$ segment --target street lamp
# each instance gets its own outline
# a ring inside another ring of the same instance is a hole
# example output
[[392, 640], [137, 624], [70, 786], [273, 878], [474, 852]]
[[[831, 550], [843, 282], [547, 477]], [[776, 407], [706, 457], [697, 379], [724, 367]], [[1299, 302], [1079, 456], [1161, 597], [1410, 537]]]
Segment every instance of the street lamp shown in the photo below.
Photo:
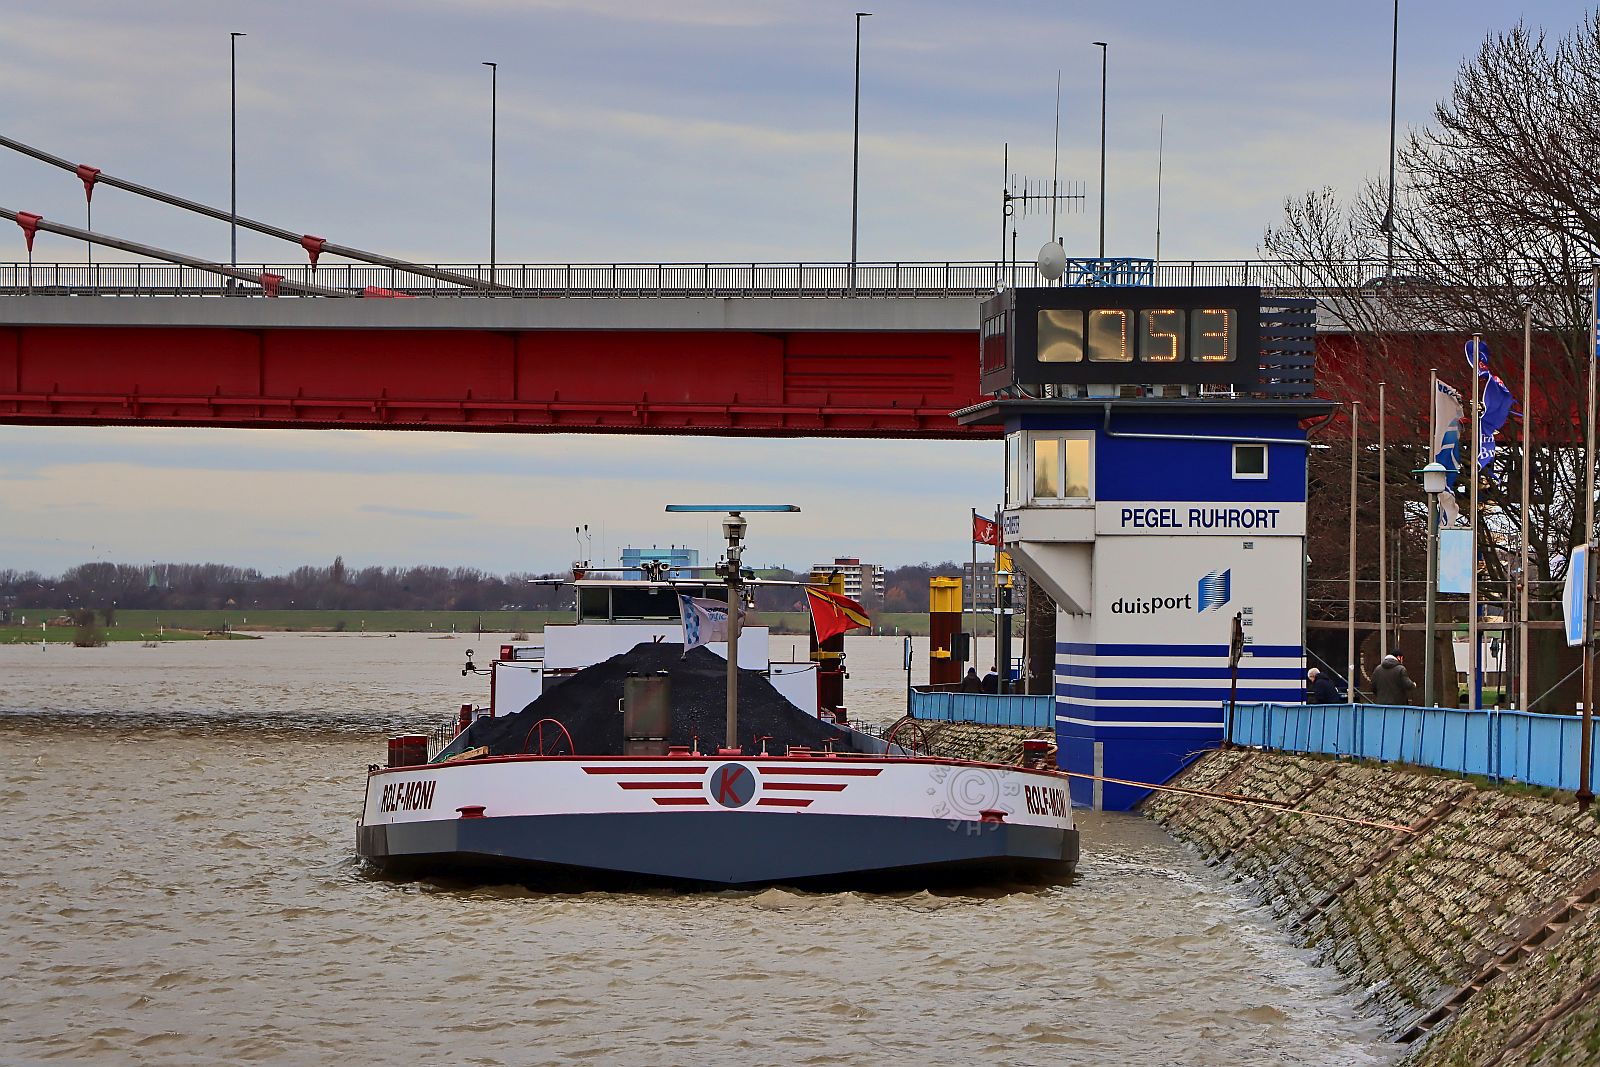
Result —
[[856, 283], [859, 169], [859, 116], [860, 82], [861, 20], [869, 16], [873, 13], [857, 11], [855, 15], [856, 36], [854, 90], [854, 118], [852, 172], [852, 201], [851, 252], [849, 276], [849, 286], [851, 293], [855, 293]]
[[1099, 258], [1104, 259], [1106, 254], [1105, 243], [1106, 162], [1106, 95], [1108, 44], [1102, 41], [1097, 41], [1093, 44], [1102, 50], [1102, 94], [1100, 124], [1100, 192], [1099, 215]]
[[[243, 32], [230, 32], [230, 266], [237, 269], [237, 152], [236, 126], [236, 39], [248, 35]], [[230, 279], [229, 283], [230, 287], [236, 283], [236, 279]]]
[[492, 286], [495, 276], [496, 248], [496, 181], [497, 159], [497, 62], [485, 61], [481, 64], [491, 69], [491, 180], [489, 270], [489, 280]]
[[1418, 471], [1422, 477], [1423, 488], [1428, 497], [1427, 584], [1425, 604], [1424, 706], [1434, 707], [1434, 655], [1438, 552], [1437, 508], [1439, 495], [1448, 491], [1448, 470], [1435, 459]]

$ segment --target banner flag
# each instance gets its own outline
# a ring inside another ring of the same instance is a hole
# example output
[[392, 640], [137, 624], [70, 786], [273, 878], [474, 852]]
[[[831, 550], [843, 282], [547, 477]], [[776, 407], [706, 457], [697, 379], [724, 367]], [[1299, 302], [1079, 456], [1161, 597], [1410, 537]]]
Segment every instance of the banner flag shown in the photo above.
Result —
[[1437, 593], [1466, 594], [1470, 592], [1473, 574], [1471, 551], [1472, 543], [1472, 531], [1465, 528], [1438, 530], [1437, 569]]
[[1585, 593], [1587, 585], [1588, 545], [1573, 546], [1569, 557], [1562, 598], [1563, 615], [1566, 643], [1570, 647], [1580, 646], [1584, 640], [1587, 607]]
[[1455, 494], [1459, 470], [1459, 428], [1464, 415], [1461, 394], [1442, 381], [1438, 381], [1433, 401], [1433, 413], [1434, 439], [1431, 444], [1432, 458], [1447, 469], [1447, 491], [1439, 495], [1439, 503], [1443, 516], [1443, 525], [1453, 527], [1460, 522], [1460, 514]]
[[728, 608], [724, 602], [710, 599], [701, 599], [679, 594], [680, 612], [684, 634], [683, 642], [685, 654], [694, 648], [711, 643], [727, 641]]
[[1001, 543], [1000, 527], [996, 522], [973, 511], [972, 515], [973, 525], [972, 542], [999, 547]]
[[807, 599], [819, 644], [851, 629], [870, 627], [870, 618], [858, 603], [839, 594], [811, 587], [806, 588]]
[[1489, 347], [1484, 341], [1475, 338], [1466, 342], [1465, 353], [1470, 366], [1474, 366], [1482, 385], [1478, 464], [1480, 470], [1489, 467], [1496, 453], [1496, 435], [1512, 415], [1516, 402], [1508, 387], [1500, 377], [1492, 373], [1489, 364]]

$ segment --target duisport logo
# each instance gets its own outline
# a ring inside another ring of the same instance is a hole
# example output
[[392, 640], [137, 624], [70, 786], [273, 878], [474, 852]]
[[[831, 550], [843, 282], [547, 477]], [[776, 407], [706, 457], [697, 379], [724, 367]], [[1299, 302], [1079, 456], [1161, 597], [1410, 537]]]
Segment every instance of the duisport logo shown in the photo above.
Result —
[[1212, 571], [1199, 579], [1196, 596], [1184, 595], [1119, 598], [1111, 605], [1112, 614], [1154, 614], [1165, 611], [1193, 609], [1201, 613], [1227, 605], [1231, 598], [1231, 569], [1218, 572]]
[[1198, 611], [1202, 613], [1209, 610], [1221, 608], [1231, 600], [1231, 569], [1218, 572], [1210, 572], [1199, 580], [1197, 596], [1199, 602]]

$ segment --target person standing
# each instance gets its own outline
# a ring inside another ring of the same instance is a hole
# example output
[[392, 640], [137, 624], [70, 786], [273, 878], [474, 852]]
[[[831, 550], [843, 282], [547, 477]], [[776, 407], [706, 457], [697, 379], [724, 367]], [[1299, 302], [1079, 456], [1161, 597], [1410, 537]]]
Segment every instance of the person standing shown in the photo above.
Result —
[[1333, 679], [1322, 673], [1319, 668], [1312, 667], [1308, 672], [1306, 704], [1334, 704], [1341, 703], [1341, 694]]
[[1417, 685], [1409, 676], [1404, 665], [1396, 655], [1390, 654], [1384, 657], [1379, 666], [1372, 672], [1371, 681], [1374, 702], [1381, 705], [1403, 706], [1411, 704], [1411, 693]]

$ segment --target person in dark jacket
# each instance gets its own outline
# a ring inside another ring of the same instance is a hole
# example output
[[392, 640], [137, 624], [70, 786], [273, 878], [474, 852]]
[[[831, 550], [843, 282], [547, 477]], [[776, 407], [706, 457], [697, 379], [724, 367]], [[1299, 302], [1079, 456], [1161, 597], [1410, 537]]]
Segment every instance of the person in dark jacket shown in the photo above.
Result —
[[1332, 678], [1324, 674], [1317, 668], [1313, 667], [1308, 672], [1306, 704], [1336, 704], [1344, 702], [1338, 686]]
[[1394, 654], [1385, 656], [1379, 666], [1371, 674], [1371, 684], [1374, 702], [1381, 705], [1411, 705], [1411, 693], [1416, 687], [1416, 683], [1410, 679], [1405, 667]]
[[982, 692], [982, 681], [977, 674], [974, 667], [969, 666], [961, 684], [961, 691], [966, 692]]

